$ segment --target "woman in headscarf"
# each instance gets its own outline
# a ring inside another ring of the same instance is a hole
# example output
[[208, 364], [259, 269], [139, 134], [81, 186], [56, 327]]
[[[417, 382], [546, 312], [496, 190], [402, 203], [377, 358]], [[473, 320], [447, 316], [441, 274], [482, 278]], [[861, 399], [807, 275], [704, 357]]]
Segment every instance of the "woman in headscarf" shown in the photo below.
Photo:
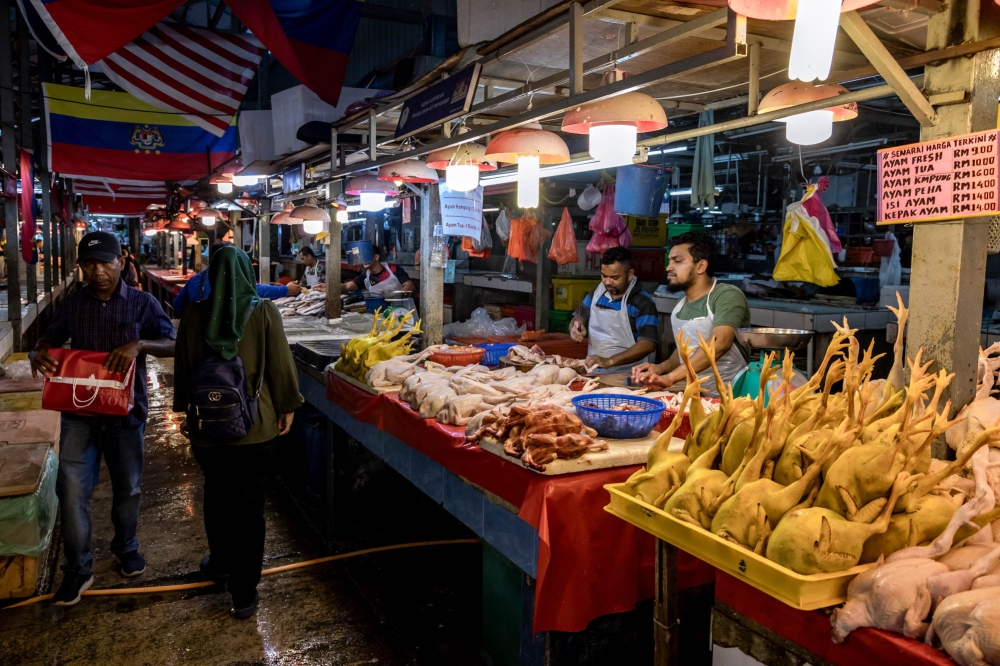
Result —
[[191, 434], [192, 450], [205, 475], [204, 516], [210, 552], [200, 563], [203, 574], [221, 584], [228, 581], [234, 618], [251, 618], [258, 605], [257, 586], [260, 580], [265, 535], [263, 472], [271, 455], [271, 442], [290, 431], [295, 410], [303, 404], [297, 380], [297, 373], [277, 307], [257, 296], [252, 264], [244, 251], [230, 246], [217, 251], [209, 268], [210, 294], [205, 300], [189, 306], [179, 326], [175, 364], [174, 411], [187, 413], [195, 371], [209, 356], [218, 355], [230, 360], [237, 355], [244, 365], [247, 396], [261, 383], [254, 425], [238, 440], [203, 440]]

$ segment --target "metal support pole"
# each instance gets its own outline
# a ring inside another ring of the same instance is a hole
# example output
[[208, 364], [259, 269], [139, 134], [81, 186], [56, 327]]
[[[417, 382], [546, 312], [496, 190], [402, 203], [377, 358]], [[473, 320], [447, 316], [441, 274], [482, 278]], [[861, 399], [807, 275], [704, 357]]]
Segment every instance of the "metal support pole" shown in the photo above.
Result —
[[[15, 128], [15, 95], [13, 85], [13, 59], [9, 18], [12, 8], [11, 0], [0, 0], [0, 75], [0, 144], [4, 168], [12, 174], [17, 173], [17, 148]], [[7, 269], [7, 318], [12, 328], [13, 352], [22, 352], [22, 333], [19, 264], [21, 259], [18, 229], [18, 213], [16, 199], [5, 196], [4, 203], [6, 243], [5, 250]], [[16, 192], [15, 184], [4, 182], [4, 190], [12, 194]]]
[[583, 92], [583, 66], [584, 62], [583, 49], [583, 7], [579, 2], [575, 2], [570, 5], [569, 12], [569, 56], [570, 94], [575, 95]]
[[[38, 176], [40, 181], [42, 196], [42, 233], [44, 262], [43, 267], [43, 289], [46, 295], [51, 294], [53, 287], [53, 274], [55, 265], [52, 238], [52, 227], [51, 174], [49, 173], [47, 123], [39, 122], [36, 145], [37, 160], [40, 167]], [[38, 49], [37, 55], [39, 66], [39, 82], [49, 82], [51, 78], [51, 64], [50, 55], [43, 49]], [[37, 89], [33, 87], [33, 92], [37, 91], [41, 101], [41, 85]]]
[[370, 159], [374, 161], [378, 159], [377, 148], [377, 116], [374, 108], [369, 110], [369, 143]]
[[657, 581], [656, 598], [654, 608], [654, 666], [676, 666], [680, 663], [678, 648], [678, 613], [677, 548], [657, 538], [655, 568]]
[[420, 291], [420, 307], [425, 346], [443, 343], [443, 285], [444, 269], [432, 268], [431, 259], [434, 237], [434, 226], [441, 224], [439, 184], [430, 184], [426, 195], [421, 198], [421, 234]]
[[761, 45], [756, 42], [749, 44], [749, 86], [748, 117], [755, 116], [758, 110], [760, 98], [760, 57]]
[[270, 226], [270, 199], [264, 199], [261, 204], [262, 210], [261, 214], [257, 219], [258, 223], [257, 228], [257, 237], [259, 256], [259, 282], [263, 284], [269, 284], [273, 281], [271, 278], [271, 270], [270, 253], [271, 249]]
[[[925, 359], [933, 359], [937, 366], [955, 374], [942, 399], [951, 401], [955, 413], [973, 399], [975, 392], [988, 233], [988, 218], [975, 218], [953, 221], [914, 224], [913, 259], [910, 294], [910, 315], [907, 334], [907, 353], [911, 357], [922, 347]], [[1000, 95], [1000, 48], [968, 57], [925, 67], [924, 90], [929, 95], [958, 90], [967, 92], [967, 102], [939, 107], [937, 125], [921, 128], [921, 141], [933, 140], [996, 128], [997, 100]], [[977, 40], [980, 2], [949, 3], [945, 12], [929, 19], [927, 48], [934, 49]], [[931, 451], [935, 456], [944, 457], [948, 447], [937, 446]]]
[[[543, 241], [537, 255], [538, 261], [536, 267], [535, 312], [535, 330], [547, 330], [549, 322], [549, 287], [551, 283], [551, 265], [547, 255], [551, 240]], [[553, 224], [551, 214], [544, 216], [549, 218], [549, 227]], [[540, 224], [546, 224], [544, 217]], [[550, 209], [554, 212], [559, 209]]]
[[[21, 11], [17, 11], [16, 17], [18, 48], [19, 82], [20, 147], [24, 149], [29, 149], [34, 146], [33, 131], [35, 124], [31, 122], [31, 101], [30, 40], [29, 31]], [[26, 262], [25, 266], [26, 282], [26, 302], [30, 304], [36, 304], [38, 300], [37, 295], [37, 264]], [[30, 229], [32, 242], [34, 238], [34, 228]], [[22, 224], [27, 220], [22, 219]]]
[[336, 319], [341, 317], [341, 285], [342, 281], [341, 272], [341, 223], [337, 221], [335, 211], [330, 217], [330, 222], [328, 226], [329, 240], [326, 250], [326, 314], [329, 319]]
[[339, 165], [338, 160], [338, 133], [336, 128], [331, 127], [331, 146], [330, 150], [331, 162], [331, 170], [338, 168]]
[[238, 210], [234, 210], [229, 212], [230, 218], [230, 223], [232, 226], [232, 241], [235, 246], [243, 250], [243, 234], [242, 211]]

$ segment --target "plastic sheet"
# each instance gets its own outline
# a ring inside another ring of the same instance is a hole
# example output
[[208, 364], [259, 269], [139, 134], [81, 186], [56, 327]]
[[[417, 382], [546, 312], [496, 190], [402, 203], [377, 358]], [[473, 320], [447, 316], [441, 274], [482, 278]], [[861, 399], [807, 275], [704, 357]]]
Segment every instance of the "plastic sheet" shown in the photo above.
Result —
[[37, 558], [48, 546], [57, 513], [56, 481], [58, 469], [58, 459], [53, 450], [50, 449], [46, 459], [45, 466], [37, 491], [29, 495], [0, 498], [0, 556], [9, 556], [22, 555]]
[[[445, 426], [432, 419], [422, 419], [392, 392], [375, 397], [329, 374], [327, 398], [351, 412], [366, 414], [366, 420], [475, 485], [486, 490], [519, 507], [518, 516], [537, 530], [539, 537], [534, 620], [534, 631], [582, 631], [592, 620], [605, 614], [631, 610], [638, 602], [654, 596], [654, 537], [603, 511], [610, 500], [604, 484], [622, 482], [636, 470], [636, 466], [551, 477], [533, 473], [468, 441], [461, 427]], [[680, 586], [685, 588], [713, 582], [715, 569], [681, 551], [678, 560]], [[361, 401], [378, 405], [374, 408], [358, 408]]]
[[485, 338], [497, 336], [506, 336], [515, 335], [519, 336], [525, 332], [527, 326], [521, 325], [519, 326], [514, 318], [508, 317], [495, 321], [490, 317], [485, 308], [477, 308], [465, 322], [457, 322], [443, 326], [443, 333], [446, 338], [460, 337], [458, 338], [478, 337]]
[[833, 644], [829, 615], [823, 611], [801, 611], [788, 606], [738, 579], [717, 571], [715, 594], [717, 603], [724, 604], [737, 612], [811, 652], [827, 662], [839, 666], [857, 666], [861, 664], [906, 664], [910, 666], [954, 666], [954, 662], [944, 653], [921, 642], [890, 632], [869, 628], [856, 629], [843, 644]]

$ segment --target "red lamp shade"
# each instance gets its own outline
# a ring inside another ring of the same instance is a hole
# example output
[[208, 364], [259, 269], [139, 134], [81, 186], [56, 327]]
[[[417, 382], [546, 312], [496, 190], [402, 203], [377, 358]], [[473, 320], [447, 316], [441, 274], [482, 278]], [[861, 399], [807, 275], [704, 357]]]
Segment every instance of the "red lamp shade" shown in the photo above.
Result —
[[326, 223], [330, 223], [330, 216], [327, 210], [318, 206], [313, 201], [293, 208], [288, 214], [289, 223], [301, 223], [315, 221]]
[[284, 224], [291, 224], [295, 223], [288, 219], [290, 212], [294, 206], [290, 203], [288, 203], [277, 213], [271, 217], [271, 224], [281, 225]]
[[471, 143], [463, 143], [453, 147], [431, 152], [427, 158], [427, 167], [438, 170], [445, 170], [449, 165], [462, 164], [476, 164], [481, 172], [497, 170], [497, 166], [485, 160], [486, 148], [479, 144]]
[[385, 181], [373, 176], [361, 176], [348, 179], [345, 190], [346, 194], [351, 195], [359, 195], [363, 193], [383, 193], [388, 196], [394, 196], [398, 194], [398, 190], [394, 184]]
[[834, 112], [834, 122], [850, 120], [858, 117], [858, 108], [855, 102], [839, 105], [835, 105], [835, 98], [849, 92], [846, 88], [837, 84], [829, 84], [815, 85], [798, 81], [793, 81], [772, 89], [761, 101], [759, 108], [759, 113], [766, 113], [822, 99], [830, 99], [833, 104], [827, 109]]
[[597, 102], [580, 106], [566, 113], [562, 126], [563, 131], [576, 134], [588, 134], [592, 126], [607, 125], [634, 125], [639, 133], [657, 131], [668, 127], [668, 120], [662, 107], [652, 96], [639, 92], [631, 92]]
[[555, 133], [539, 129], [529, 128], [519, 128], [501, 133], [492, 139], [487, 147], [485, 156], [486, 160], [508, 163], [516, 163], [519, 157], [538, 156], [540, 164], [560, 164], [570, 161], [570, 156], [568, 148], [564, 141]]
[[395, 181], [411, 183], [438, 183], [438, 173], [426, 164], [416, 159], [408, 159], [403, 161], [384, 166], [379, 170], [378, 179], [384, 181]]

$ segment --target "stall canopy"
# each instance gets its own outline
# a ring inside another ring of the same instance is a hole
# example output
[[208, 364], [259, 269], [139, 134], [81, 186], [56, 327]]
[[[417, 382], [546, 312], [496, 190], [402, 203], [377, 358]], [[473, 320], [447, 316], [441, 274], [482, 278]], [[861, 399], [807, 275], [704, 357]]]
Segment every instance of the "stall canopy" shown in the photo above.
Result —
[[49, 143], [49, 165], [52, 170], [72, 178], [89, 177], [135, 185], [137, 181], [196, 180], [203, 178], [210, 171], [234, 158], [236, 154], [236, 126], [232, 124], [220, 138], [178, 113], [163, 111], [129, 94], [94, 90], [88, 102], [83, 89], [53, 84], [43, 84]]
[[136, 181], [129, 183], [110, 182], [106, 180], [86, 179], [75, 179], [74, 184], [75, 192], [82, 195], [89, 212], [99, 214], [133, 216], [139, 216], [144, 214], [148, 205], [155, 203], [163, 203], [168, 193], [164, 182], [144, 181]]

